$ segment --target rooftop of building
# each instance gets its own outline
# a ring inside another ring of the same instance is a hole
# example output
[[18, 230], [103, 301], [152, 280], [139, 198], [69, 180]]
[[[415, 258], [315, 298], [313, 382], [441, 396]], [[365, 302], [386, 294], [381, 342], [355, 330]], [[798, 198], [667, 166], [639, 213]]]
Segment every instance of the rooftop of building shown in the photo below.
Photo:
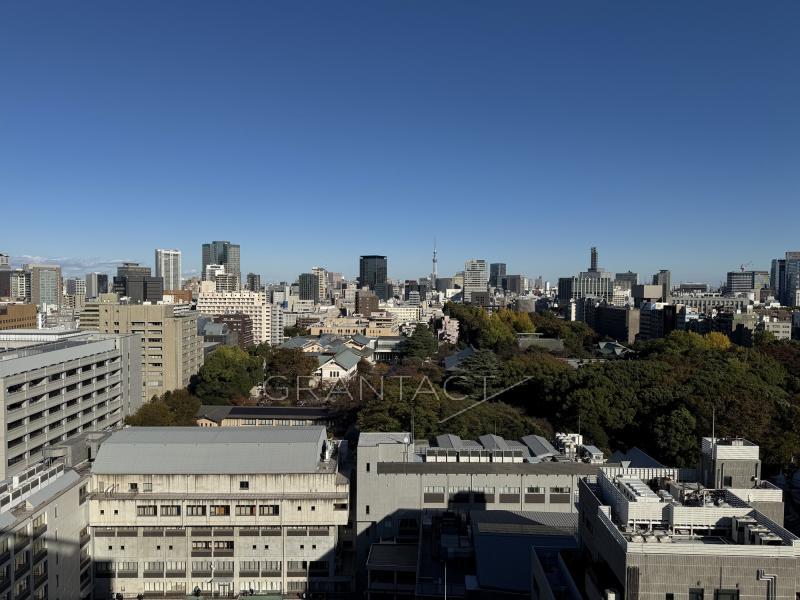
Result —
[[[608, 529], [615, 540], [629, 552], [702, 553], [720, 553], [713, 546], [735, 545], [751, 553], [784, 554], [800, 555], [800, 539], [756, 509], [738, 494], [738, 490], [724, 489], [708, 489], [697, 483], [683, 483], [666, 479], [658, 486], [655, 479], [647, 482], [640, 478], [640, 470], [612, 474], [600, 469], [596, 483], [583, 482], [581, 492], [593, 494], [603, 507], [596, 513], [598, 518]], [[768, 489], [766, 493], [779, 499], [779, 491]]]
[[470, 511], [474, 544], [476, 573], [481, 589], [504, 589], [528, 591], [531, 585], [531, 549], [536, 548], [546, 548], [552, 552], [557, 548], [577, 548], [576, 532], [578, 527], [578, 513], [570, 513], [498, 510], [494, 511]]
[[418, 545], [414, 544], [405, 544], [384, 543], [380, 544], [372, 544], [367, 561], [367, 569], [385, 568], [416, 570], [419, 550]]
[[327, 440], [325, 426], [306, 427], [224, 427], [202, 428], [180, 427], [131, 427], [115, 432], [101, 445], [91, 471], [98, 474], [219, 474], [304, 473], [335, 472], [336, 462], [326, 457]]
[[[38, 339], [29, 339], [30, 344], [16, 347], [3, 347], [5, 343], [13, 342], [15, 340], [0, 334], [0, 362], [25, 358], [66, 349], [84, 346], [88, 344], [120, 338], [120, 334], [105, 334], [82, 331], [72, 331], [68, 334], [62, 335], [43, 334], [44, 338]], [[3, 334], [9, 334], [6, 330]]]

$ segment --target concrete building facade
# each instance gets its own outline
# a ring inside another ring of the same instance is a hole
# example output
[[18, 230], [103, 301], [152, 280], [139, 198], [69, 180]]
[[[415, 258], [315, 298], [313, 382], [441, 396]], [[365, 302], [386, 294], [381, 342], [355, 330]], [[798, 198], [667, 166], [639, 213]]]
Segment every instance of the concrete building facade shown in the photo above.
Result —
[[180, 290], [182, 283], [182, 264], [181, 251], [174, 249], [155, 249], [155, 276], [163, 278], [163, 290]]
[[[4, 477], [21, 472], [41, 459], [45, 450], [84, 431], [92, 431], [121, 426], [124, 417], [136, 411], [141, 404], [140, 337], [133, 335], [105, 335], [84, 333], [70, 336], [52, 341], [8, 349], [0, 353], [0, 425], [2, 431], [0, 449], [0, 472]], [[0, 345], [13, 344], [15, 337], [26, 336], [25, 332], [5, 332], [0, 335]]]
[[98, 328], [101, 333], [138, 334], [141, 340], [141, 400], [147, 401], [166, 392], [185, 387], [203, 364], [203, 341], [197, 332], [197, 313], [190, 311], [176, 315], [175, 305], [100, 303], [98, 307]]
[[228, 596], [249, 590], [298, 596], [305, 593], [323, 593], [330, 599], [349, 592], [352, 578], [337, 573], [338, 528], [347, 524], [349, 505], [349, 479], [339, 469], [336, 444], [327, 440], [325, 427], [202, 427], [194, 428], [132, 428], [115, 433], [101, 445], [92, 469], [92, 493], [90, 499], [90, 522], [95, 578], [107, 581], [107, 595], [95, 595], [96, 600], [104, 600], [116, 593], [154, 595], [191, 595], [197, 588], [203, 595]]

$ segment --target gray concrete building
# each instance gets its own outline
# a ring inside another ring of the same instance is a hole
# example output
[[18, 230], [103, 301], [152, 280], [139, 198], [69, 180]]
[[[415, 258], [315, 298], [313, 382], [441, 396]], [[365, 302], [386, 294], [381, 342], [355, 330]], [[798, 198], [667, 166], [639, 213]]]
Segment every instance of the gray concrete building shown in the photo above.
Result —
[[572, 571], [580, 576], [574, 581], [588, 599], [614, 598], [714, 600], [794, 599], [799, 589], [800, 540], [768, 515], [782, 513], [781, 490], [760, 480], [757, 459], [758, 448], [741, 440], [718, 440], [704, 439], [703, 460], [714, 457], [715, 469], [706, 472], [715, 480], [729, 485], [707, 487], [691, 478], [692, 471], [653, 468], [643, 469], [601, 469], [595, 481], [584, 480], [579, 483], [580, 501], [579, 535], [586, 559], [585, 563]]
[[357, 483], [355, 518], [357, 541], [357, 563], [365, 564], [370, 545], [382, 541], [403, 541], [405, 534], [416, 533], [421, 525], [423, 511], [514, 510], [533, 510], [541, 512], [577, 512], [574, 499], [580, 478], [596, 475], [599, 467], [582, 462], [548, 462], [549, 456], [538, 456], [541, 441], [530, 435], [521, 441], [508, 440], [492, 435], [483, 436], [477, 441], [464, 440], [454, 435], [439, 436], [433, 444], [411, 440], [409, 432], [361, 433], [358, 443], [356, 470]]
[[[112, 598], [114, 594], [185, 597], [197, 590], [204, 596], [225, 597], [251, 590], [280, 597], [298, 597], [317, 592], [333, 599], [350, 593], [352, 576], [340, 571], [338, 532], [348, 521], [350, 481], [339, 468], [339, 445], [327, 439], [325, 427], [245, 427], [177, 428], [129, 428], [115, 433], [101, 445], [92, 467], [89, 522], [91, 531], [96, 600]], [[96, 593], [103, 581], [105, 594]]]
[[[67, 338], [43, 342], [27, 341], [25, 346], [0, 351], [0, 406], [4, 407], [0, 415], [0, 473], [4, 477], [19, 473], [41, 459], [47, 448], [85, 431], [94, 431], [121, 426], [124, 417], [136, 411], [141, 404], [140, 337], [133, 335], [108, 335], [72, 332]], [[24, 332], [5, 331], [0, 338], [0, 344], [13, 344], [14, 336], [25, 336]]]
[[0, 599], [71, 600], [90, 598], [92, 593], [91, 558], [89, 553], [88, 512], [87, 491], [89, 476], [86, 468], [72, 469], [62, 459], [46, 457], [15, 477], [0, 481]]

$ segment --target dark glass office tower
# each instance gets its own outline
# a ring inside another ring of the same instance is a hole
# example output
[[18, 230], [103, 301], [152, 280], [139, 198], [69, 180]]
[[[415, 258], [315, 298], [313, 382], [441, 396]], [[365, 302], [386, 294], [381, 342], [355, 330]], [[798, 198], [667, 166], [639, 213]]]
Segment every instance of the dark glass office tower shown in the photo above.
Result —
[[387, 283], [387, 257], [376, 255], [365, 255], [360, 257], [358, 282], [360, 287], [367, 287], [371, 290], [375, 289], [376, 285]]

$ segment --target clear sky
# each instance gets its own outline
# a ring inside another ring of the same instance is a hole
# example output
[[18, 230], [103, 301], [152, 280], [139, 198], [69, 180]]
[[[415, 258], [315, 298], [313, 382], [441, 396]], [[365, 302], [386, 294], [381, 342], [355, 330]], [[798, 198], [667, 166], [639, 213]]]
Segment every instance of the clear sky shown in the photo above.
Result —
[[767, 269], [771, 258], [800, 247], [800, 1], [673, 1], [364, 1], [39, 1], [0, 2], [0, 253], [60, 259], [70, 269], [106, 267], [111, 260], [130, 259], [152, 264], [154, 247], [176, 247], [184, 252], [184, 271], [199, 269], [201, 242], [220, 239], [241, 243], [243, 270], [260, 272], [265, 280], [289, 279], [317, 264], [355, 276], [359, 254], [387, 254], [391, 278], [428, 274], [434, 236], [440, 249], [440, 276], [461, 269], [467, 257], [507, 262], [509, 272], [554, 278], [587, 268], [590, 245], [599, 246], [601, 267], [649, 274], [670, 267], [674, 281], [704, 280], [716, 283], [741, 263]]

